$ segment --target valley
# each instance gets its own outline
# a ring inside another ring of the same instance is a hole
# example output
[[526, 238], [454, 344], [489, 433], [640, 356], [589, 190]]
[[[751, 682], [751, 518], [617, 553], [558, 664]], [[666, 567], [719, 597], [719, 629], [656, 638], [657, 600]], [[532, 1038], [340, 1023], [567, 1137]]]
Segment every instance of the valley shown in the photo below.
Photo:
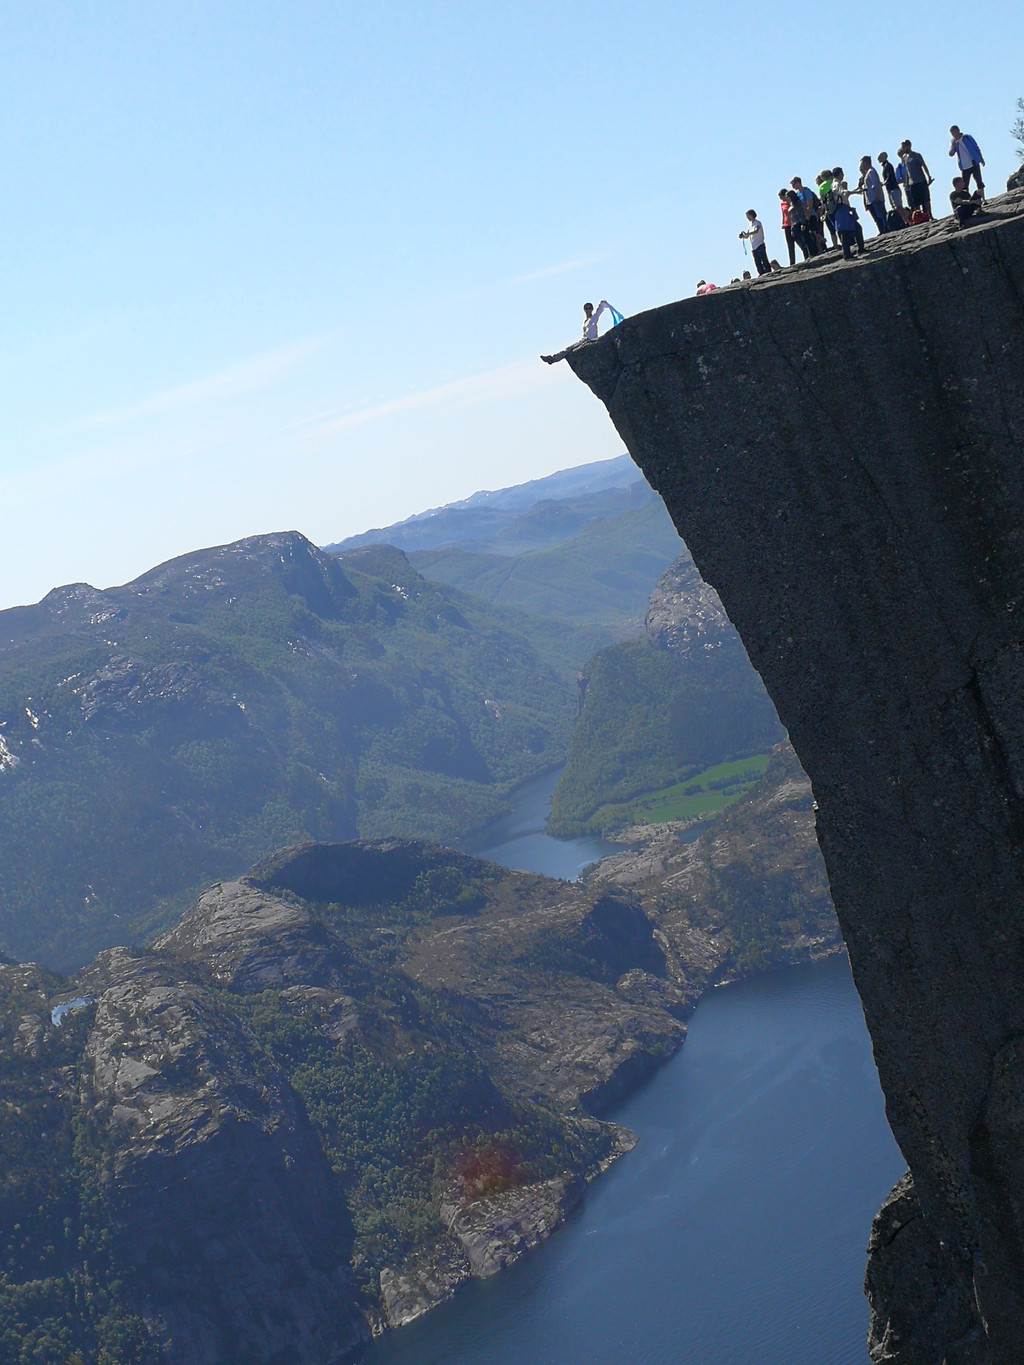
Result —
[[[637, 518], [657, 527], [661, 503], [634, 480], [625, 488], [576, 490], [564, 519], [554, 505], [486, 509], [510, 570], [507, 595], [483, 574], [483, 595], [427, 577], [432, 554], [452, 579], [488, 555], [476, 507], [436, 514], [450, 542], [411, 550], [363, 542], [328, 554], [291, 532], [184, 556], [117, 590], [74, 587], [0, 617], [0, 675], [7, 767], [0, 781], [0, 830], [12, 855], [2, 863], [5, 1019], [0, 1064], [4, 1104], [25, 1119], [7, 1134], [7, 1220], [26, 1219], [1, 1268], [0, 1341], [118, 1343], [118, 1362], [275, 1361], [285, 1339], [301, 1365], [322, 1365], [447, 1300], [460, 1285], [510, 1266], [564, 1223], [590, 1183], [637, 1140], [606, 1115], [681, 1046], [693, 1008], [711, 984], [836, 954], [840, 943], [814, 832], [811, 790], [721, 609], [670, 535], [637, 545]], [[32, 1148], [44, 1117], [66, 1155], [48, 1174]], [[578, 882], [537, 875], [532, 841], [550, 846], [551, 870], [572, 877], [596, 854]], [[489, 848], [515, 872], [439, 845]], [[540, 830], [553, 786], [551, 829], [578, 841], [561, 845]], [[573, 828], [565, 793], [592, 792]], [[477, 545], [449, 539], [465, 510]], [[654, 721], [644, 716], [644, 686], [658, 678]], [[224, 1251], [238, 1269], [226, 1280], [214, 1267]], [[535, 600], [530, 583], [547, 574], [553, 589]], [[56, 1239], [32, 1207], [61, 1225]], [[574, 565], [572, 611], [563, 573]], [[252, 1182], [265, 1193], [244, 1212]]]

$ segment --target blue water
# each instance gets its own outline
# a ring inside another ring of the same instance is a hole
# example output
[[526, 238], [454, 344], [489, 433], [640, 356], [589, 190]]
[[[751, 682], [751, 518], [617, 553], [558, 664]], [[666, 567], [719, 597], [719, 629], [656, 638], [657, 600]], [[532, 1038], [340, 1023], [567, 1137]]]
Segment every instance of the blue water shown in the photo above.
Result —
[[863, 1019], [845, 958], [771, 974], [711, 992], [695, 1011], [685, 1048], [612, 1115], [640, 1135], [638, 1146], [595, 1182], [567, 1226], [511, 1270], [485, 1282], [470, 1282], [450, 1303], [373, 1345], [364, 1361], [372, 1365], [864, 1365], [867, 1312], [861, 1286], [870, 1220], [904, 1165], [888, 1129]]
[[521, 785], [512, 795], [513, 811], [490, 825], [476, 840], [465, 844], [463, 850], [516, 870], [534, 872], [571, 881], [576, 879], [585, 866], [616, 850], [616, 846], [593, 837], [562, 841], [553, 839], [543, 832], [550, 807], [551, 796], [560, 774], [560, 769], [542, 775]]
[[55, 1026], [60, 1027], [62, 1021], [65, 1016], [92, 1003], [92, 997], [80, 996], [54, 1006], [51, 1012], [51, 1021]]

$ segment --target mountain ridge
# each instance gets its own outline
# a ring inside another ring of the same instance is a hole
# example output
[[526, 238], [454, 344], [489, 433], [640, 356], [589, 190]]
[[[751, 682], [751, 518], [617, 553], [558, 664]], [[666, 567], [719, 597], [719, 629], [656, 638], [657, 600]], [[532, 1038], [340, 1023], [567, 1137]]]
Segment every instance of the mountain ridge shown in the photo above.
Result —
[[391, 831], [457, 836], [503, 811], [502, 790], [556, 762], [562, 752], [575, 707], [574, 684], [563, 632], [427, 582], [398, 550], [367, 546], [339, 559], [288, 531], [178, 557], [117, 588], [98, 591], [85, 584], [56, 589], [38, 604], [0, 613], [0, 934], [13, 951], [69, 965], [69, 956], [124, 937], [124, 921], [140, 932], [204, 879], [243, 868], [254, 855], [297, 836], [348, 837], [376, 819]]
[[597, 495], [627, 488], [634, 483], [643, 483], [643, 477], [627, 454], [575, 467], [495, 491], [481, 490], [464, 499], [428, 510], [382, 528], [375, 528], [346, 538], [325, 548], [330, 552], [338, 552], [365, 544], [389, 543], [405, 549], [426, 549], [497, 533], [537, 504], [546, 502], [591, 501]]

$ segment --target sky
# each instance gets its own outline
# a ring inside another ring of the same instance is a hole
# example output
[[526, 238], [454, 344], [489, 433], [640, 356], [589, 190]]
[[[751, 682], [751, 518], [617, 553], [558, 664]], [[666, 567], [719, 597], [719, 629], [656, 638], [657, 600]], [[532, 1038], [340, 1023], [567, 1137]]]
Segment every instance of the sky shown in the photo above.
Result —
[[567, 369], [537, 359], [578, 336], [582, 301], [605, 298], [628, 315], [692, 294], [698, 277], [725, 283], [749, 264], [737, 236], [749, 206], [765, 219], [771, 253], [785, 259], [775, 196], [787, 180], [913, 139], [943, 186], [950, 173], [947, 127], [956, 121], [980, 141], [993, 188], [1018, 164], [1009, 131], [1023, 87], [1024, 9], [1020, 1], [832, 4], [570, 0], [419, 0], [199, 0], [6, 0], [0, 11], [0, 519], [0, 608], [33, 600], [62, 582], [120, 583], [175, 554], [257, 533], [296, 528], [321, 545], [459, 498], [622, 451], [606, 413]]

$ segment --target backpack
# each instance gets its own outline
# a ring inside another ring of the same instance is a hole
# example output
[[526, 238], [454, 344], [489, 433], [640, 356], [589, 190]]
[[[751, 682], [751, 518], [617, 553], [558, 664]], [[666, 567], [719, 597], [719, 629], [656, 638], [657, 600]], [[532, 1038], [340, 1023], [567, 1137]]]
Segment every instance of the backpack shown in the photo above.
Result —
[[905, 225], [901, 215], [894, 209], [889, 211], [886, 217], [886, 231], [892, 231], [902, 229]]

